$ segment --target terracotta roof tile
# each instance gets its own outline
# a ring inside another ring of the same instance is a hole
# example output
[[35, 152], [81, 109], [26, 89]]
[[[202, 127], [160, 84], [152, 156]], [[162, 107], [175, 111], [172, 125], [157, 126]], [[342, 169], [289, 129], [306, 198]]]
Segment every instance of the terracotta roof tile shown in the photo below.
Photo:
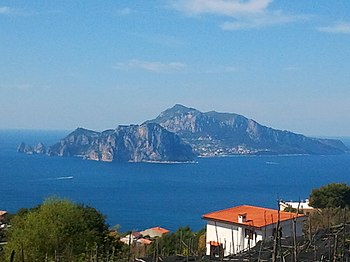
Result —
[[150, 229], [153, 230], [160, 232], [162, 234], [170, 233], [169, 232], [169, 230], [162, 228], [158, 226], [159, 227], [154, 227]]
[[[246, 205], [241, 205], [243, 206], [239, 206], [226, 209], [206, 214], [202, 216], [203, 219], [212, 220], [231, 223], [237, 224], [241, 224], [254, 227], [259, 228], [272, 224], [277, 223], [278, 219], [278, 212], [277, 210], [259, 207]], [[301, 214], [298, 215], [294, 213], [280, 211], [280, 221], [284, 221], [289, 220], [297, 216], [300, 217], [305, 216]], [[245, 222], [239, 223], [238, 220], [238, 216], [242, 214], [246, 214], [246, 218]]]
[[143, 238], [141, 238], [136, 241], [145, 245], [149, 245], [153, 242], [151, 240]]

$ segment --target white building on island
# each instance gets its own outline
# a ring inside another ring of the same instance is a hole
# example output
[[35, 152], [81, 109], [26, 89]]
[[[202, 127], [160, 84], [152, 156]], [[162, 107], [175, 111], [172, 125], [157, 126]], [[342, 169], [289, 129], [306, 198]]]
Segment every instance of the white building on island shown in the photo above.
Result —
[[283, 237], [293, 236], [293, 218], [296, 222], [295, 227], [296, 236], [302, 236], [303, 221], [306, 219], [302, 213], [298, 215], [294, 213], [286, 212], [265, 208], [245, 205], [235, 207], [206, 214], [201, 217], [207, 221], [206, 230], [206, 254], [209, 256], [217, 256], [221, 255], [226, 256], [246, 250], [255, 246], [258, 241], [266, 239], [272, 239], [279, 219], [280, 223], [280, 231]]

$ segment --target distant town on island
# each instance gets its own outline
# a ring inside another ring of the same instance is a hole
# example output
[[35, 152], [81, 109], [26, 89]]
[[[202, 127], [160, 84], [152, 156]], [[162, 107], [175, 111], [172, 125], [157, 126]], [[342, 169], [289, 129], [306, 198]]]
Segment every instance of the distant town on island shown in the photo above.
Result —
[[287, 131], [274, 129], [260, 124], [256, 121], [235, 113], [220, 113], [215, 111], [201, 112], [196, 109], [177, 104], [158, 115], [155, 119], [146, 121], [139, 125], [118, 126], [117, 128], [100, 132], [93, 131], [82, 128], [78, 128], [54, 145], [47, 147], [41, 142], [34, 146], [30, 146], [23, 142], [18, 147], [17, 152], [32, 154], [45, 154], [51, 156], [80, 157], [84, 159], [110, 162], [114, 161], [131, 162], [191, 162], [197, 157], [207, 157], [237, 155], [267, 155], [300, 154], [322, 155], [343, 154], [349, 152], [349, 148], [344, 145], [342, 141], [335, 139], [313, 138]]

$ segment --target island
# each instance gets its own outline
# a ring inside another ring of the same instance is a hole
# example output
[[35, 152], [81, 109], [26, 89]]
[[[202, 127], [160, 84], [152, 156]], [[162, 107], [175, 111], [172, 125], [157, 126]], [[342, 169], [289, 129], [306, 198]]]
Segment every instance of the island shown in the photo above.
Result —
[[274, 155], [278, 154], [314, 154], [318, 155], [341, 154], [350, 151], [340, 140], [334, 139], [329, 139], [313, 138], [283, 130], [279, 130], [264, 126], [255, 121], [238, 114], [232, 113], [221, 113], [213, 111], [203, 113], [196, 109], [177, 104], [161, 113], [157, 118], [148, 121], [145, 123], [157, 123], [169, 131], [177, 134], [186, 142], [191, 145], [197, 156], [221, 156], [242, 154], [244, 155], [251, 154], [255, 155], [260, 154]]
[[314, 138], [284, 130], [275, 129], [260, 124], [256, 121], [234, 113], [222, 113], [214, 111], [204, 112], [178, 104], [162, 112], [155, 119], [146, 121], [140, 125], [126, 125], [101, 132], [94, 131], [82, 128], [78, 128], [54, 145], [47, 147], [42, 143], [32, 146], [22, 143], [18, 146], [17, 152], [29, 154], [45, 154], [50, 156], [73, 157], [79, 157], [90, 160], [113, 162], [187, 162], [193, 161], [195, 157], [207, 157], [237, 155], [271, 155], [294, 154], [308, 154], [319, 155], [342, 154], [350, 151], [340, 140], [334, 139]]
[[186, 162], [193, 161], [194, 155], [191, 146], [185, 143], [174, 133], [168, 131], [157, 124], [147, 123], [149, 124], [123, 126], [119, 126], [113, 130], [108, 130], [101, 132], [92, 131], [82, 128], [78, 128], [57, 143], [47, 148], [41, 143], [34, 147], [29, 146], [22, 142], [16, 151], [29, 154], [45, 154], [50, 156], [73, 157], [80, 157], [84, 159], [111, 162]]

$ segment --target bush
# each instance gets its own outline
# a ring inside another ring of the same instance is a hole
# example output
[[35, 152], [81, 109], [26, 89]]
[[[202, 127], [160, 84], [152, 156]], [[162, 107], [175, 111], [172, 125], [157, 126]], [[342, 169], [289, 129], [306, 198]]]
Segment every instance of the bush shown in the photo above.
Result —
[[67, 200], [53, 199], [48, 199], [42, 205], [30, 210], [21, 210], [11, 221], [11, 227], [8, 233], [8, 243], [5, 248], [5, 252], [6, 260], [8, 260], [12, 253], [15, 252], [14, 261], [52, 261], [60, 258], [71, 261], [79, 261], [89, 251], [93, 250], [97, 252], [97, 248], [104, 246], [107, 239], [108, 227], [105, 222], [104, 216], [95, 209], [90, 207], [75, 204]]
[[318, 189], [313, 189], [311, 193], [309, 201], [310, 201], [310, 205], [316, 208], [344, 208], [350, 205], [350, 187], [343, 183], [333, 183], [322, 187]]

